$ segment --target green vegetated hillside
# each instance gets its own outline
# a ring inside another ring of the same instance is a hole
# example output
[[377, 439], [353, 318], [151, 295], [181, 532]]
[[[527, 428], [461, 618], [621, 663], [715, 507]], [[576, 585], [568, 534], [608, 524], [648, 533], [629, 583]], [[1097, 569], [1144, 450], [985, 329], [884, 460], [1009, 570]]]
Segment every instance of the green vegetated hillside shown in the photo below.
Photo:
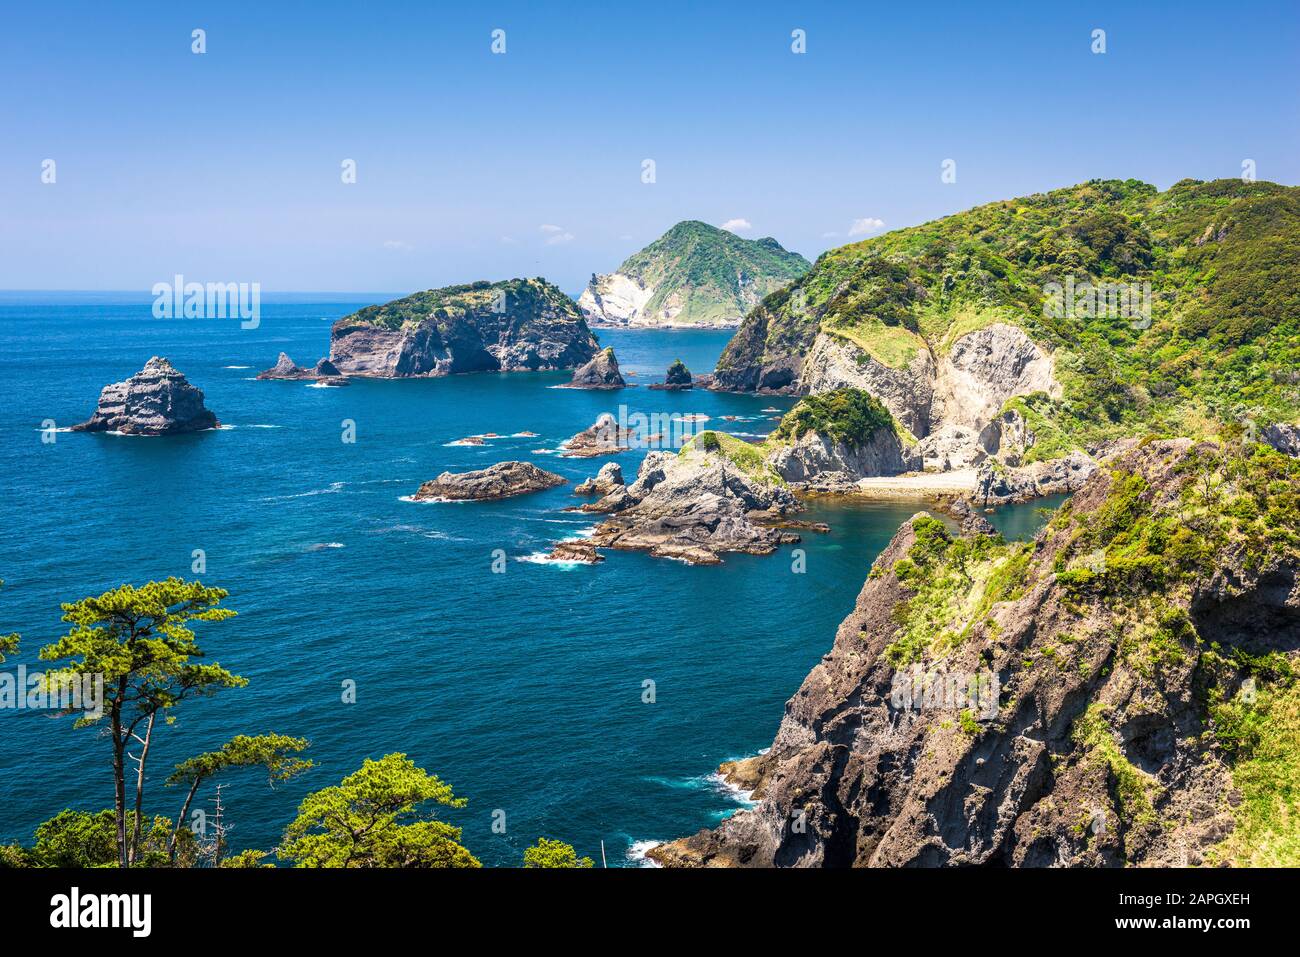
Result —
[[[1065, 448], [1137, 430], [1187, 435], [1213, 434], [1221, 422], [1251, 420], [1258, 424], [1295, 420], [1300, 406], [1300, 188], [1261, 182], [1183, 180], [1164, 192], [1138, 181], [1097, 180], [1052, 192], [1003, 201], [829, 251], [798, 282], [770, 296], [750, 313], [718, 363], [718, 386], [744, 390], [759, 387], [760, 369], [784, 365], [795, 368], [820, 331], [846, 339], [883, 364], [899, 369], [926, 347], [941, 357], [960, 336], [998, 321], [1019, 326], [1043, 347], [1053, 351], [1064, 395], [1057, 401], [1040, 394], [1025, 401], [1030, 427]], [[1149, 327], [1141, 315], [1117, 316], [1113, 307], [1097, 317], [1080, 302], [1065, 315], [1054, 316], [1051, 284], [1136, 284], [1134, 307], [1143, 303], [1143, 283], [1149, 283]]]
[[548, 314], [553, 318], [586, 323], [572, 299], [557, 287], [542, 278], [505, 280], [496, 282], [481, 281], [422, 291], [384, 304], [365, 307], [342, 321], [349, 323], [364, 323], [394, 330], [433, 319], [441, 326], [449, 321], [469, 315], [501, 313], [505, 315], [535, 316]]
[[701, 323], [733, 320], [745, 314], [754, 302], [791, 282], [811, 267], [803, 256], [787, 250], [771, 237], [751, 241], [701, 221], [681, 221], [656, 241], [626, 259], [617, 271], [656, 289], [645, 308], [646, 314], [657, 315], [670, 305], [674, 296], [679, 294], [682, 311], [672, 321], [679, 323]]

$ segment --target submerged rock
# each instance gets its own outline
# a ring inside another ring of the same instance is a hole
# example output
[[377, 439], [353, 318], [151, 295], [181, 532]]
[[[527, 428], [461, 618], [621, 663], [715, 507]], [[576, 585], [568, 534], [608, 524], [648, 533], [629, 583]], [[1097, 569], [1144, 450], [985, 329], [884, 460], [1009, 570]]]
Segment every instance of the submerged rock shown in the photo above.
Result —
[[123, 381], [105, 386], [101, 393], [96, 411], [86, 422], [73, 426], [73, 431], [98, 432], [110, 431], [136, 435], [165, 435], [201, 431], [218, 427], [216, 415], [205, 407], [203, 391], [189, 384], [184, 375], [174, 368], [166, 358], [154, 356], [148, 361], [140, 372]]
[[434, 500], [450, 501], [495, 500], [535, 492], [567, 484], [563, 477], [543, 470], [529, 463], [513, 461], [495, 464], [486, 469], [461, 473], [444, 472], [435, 479], [423, 483], [413, 497], [415, 501]]
[[624, 388], [626, 384], [620, 372], [617, 360], [612, 347], [607, 347], [586, 363], [576, 369], [571, 381], [563, 387], [579, 389], [611, 389]]

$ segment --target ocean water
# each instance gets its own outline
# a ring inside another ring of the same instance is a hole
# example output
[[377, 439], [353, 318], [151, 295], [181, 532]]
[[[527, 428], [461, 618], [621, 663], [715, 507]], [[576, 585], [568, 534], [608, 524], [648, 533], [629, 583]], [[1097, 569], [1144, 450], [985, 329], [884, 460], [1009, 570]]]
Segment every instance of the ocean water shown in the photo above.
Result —
[[[715, 823], [742, 805], [710, 777], [719, 762], [756, 753], [770, 743], [788, 698], [831, 643], [873, 560], [916, 504], [818, 504], [807, 516], [831, 523], [830, 534], [805, 536], [806, 573], [794, 573], [790, 547], [770, 557], [734, 556], [708, 569], [618, 552], [593, 567], [538, 563], [553, 543], [593, 525], [591, 517], [563, 511], [578, 501], [567, 487], [498, 503], [421, 504], [403, 500], [437, 473], [523, 458], [579, 482], [606, 461], [561, 459], [555, 447], [605, 411], [698, 413], [728, 431], [764, 434], [792, 400], [637, 388], [610, 393], [555, 389], [567, 373], [486, 374], [417, 381], [356, 381], [341, 390], [252, 379], [284, 350], [302, 366], [327, 353], [330, 321], [386, 296], [266, 297], [259, 329], [243, 331], [236, 320], [153, 320], [148, 298], [131, 294], [32, 294], [0, 296], [0, 579], [0, 632], [21, 631], [24, 645], [2, 668], [37, 667], [37, 650], [64, 632], [58, 604], [131, 582], [190, 574], [195, 548], [206, 553], [205, 583], [226, 588], [238, 618], [198, 627], [209, 657], [249, 679], [248, 687], [185, 703], [156, 735], [147, 788], [148, 811], [173, 816], [184, 796], [162, 785], [173, 764], [241, 733], [277, 732], [308, 737], [317, 768], [272, 791], [255, 771], [232, 775], [224, 799], [233, 847], [272, 848], [306, 792], [335, 783], [369, 757], [400, 751], [449, 782], [469, 806], [443, 813], [485, 865], [515, 865], [539, 835], [563, 839], [599, 862], [602, 839], [610, 866], [634, 864], [645, 842], [673, 838]], [[65, 807], [96, 809], [112, 806], [108, 742], [45, 712], [0, 710], [0, 841], [30, 841], [34, 826]], [[62, 433], [43, 444], [42, 423], [62, 428], [89, 417], [102, 386], [136, 372], [151, 355], [166, 355], [203, 392], [225, 429], [166, 439]], [[598, 331], [636, 382], [653, 382], [676, 357], [698, 372], [709, 371], [728, 338], [726, 331]], [[1031, 505], [1002, 510], [993, 518], [1008, 535], [1030, 536], [1042, 520]], [[485, 431], [507, 436], [477, 447], [448, 444]], [[633, 475], [643, 452], [627, 452], [616, 458]], [[343, 683], [356, 682], [356, 703], [342, 703]], [[355, 443], [342, 441], [345, 419], [355, 423]], [[506, 555], [505, 573], [492, 572], [497, 549]], [[642, 702], [645, 681], [654, 681], [655, 702]], [[505, 834], [492, 830], [504, 811]]]

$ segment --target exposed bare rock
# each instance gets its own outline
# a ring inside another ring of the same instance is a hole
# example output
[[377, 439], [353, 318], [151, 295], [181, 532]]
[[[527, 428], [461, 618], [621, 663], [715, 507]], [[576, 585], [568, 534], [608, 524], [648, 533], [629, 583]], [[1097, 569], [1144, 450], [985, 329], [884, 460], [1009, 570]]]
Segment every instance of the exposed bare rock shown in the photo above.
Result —
[[623, 388], [626, 384], [620, 372], [613, 348], [607, 347], [586, 363], [576, 369], [572, 381], [566, 384], [566, 388], [601, 390]]
[[187, 379], [164, 358], [155, 356], [149, 359], [142, 370], [124, 381], [110, 384], [103, 388], [95, 413], [86, 422], [73, 426], [73, 431], [100, 432], [119, 432], [125, 434], [154, 436], [201, 431], [216, 428], [219, 424], [215, 415], [204, 406], [204, 392], [188, 383]]
[[988, 455], [981, 443], [981, 433], [960, 425], [944, 424], [919, 441], [916, 451], [922, 460], [924, 469], [928, 471], [954, 471], [968, 468], [983, 461]]
[[1294, 457], [1300, 457], [1300, 426], [1284, 423], [1276, 423], [1265, 428], [1262, 432], [1262, 441], [1278, 451]]
[[878, 361], [861, 349], [838, 337], [822, 332], [816, 338], [802, 365], [799, 392], [816, 394], [846, 387], [861, 389], [878, 399], [902, 425], [918, 438], [928, 435], [932, 425], [934, 365], [929, 352], [923, 348], [919, 349], [908, 365], [900, 369], [891, 368]]
[[281, 351], [274, 367], [264, 371], [256, 377], [260, 380], [313, 380], [319, 384], [334, 386], [343, 386], [348, 384], [347, 379], [328, 358], [321, 358], [313, 369], [308, 369], [297, 366], [286, 353]]
[[313, 377], [311, 371], [297, 366], [285, 352], [281, 351], [274, 366], [258, 374], [257, 379], [262, 380], [282, 379], [291, 380], [304, 379]]
[[1008, 399], [1041, 391], [1053, 396], [1060, 396], [1060, 387], [1055, 380], [1053, 360], [1022, 329], [1003, 323], [995, 323], [958, 338], [937, 365], [931, 421], [961, 426], [978, 432], [998, 414]]
[[516, 279], [493, 283], [481, 282], [421, 292], [380, 306], [370, 306], [338, 321], [332, 326], [330, 359], [344, 375], [388, 378], [443, 375], [483, 371], [507, 372], [570, 369], [593, 358], [598, 346], [575, 303], [554, 286], [541, 279]]
[[575, 540], [557, 542], [547, 558], [552, 561], [594, 564], [605, 561], [604, 556], [599, 553], [593, 544], [585, 540]]
[[580, 496], [607, 495], [624, 487], [625, 483], [621, 466], [613, 461], [601, 467], [598, 473], [595, 477], [586, 480], [575, 487], [574, 494]]
[[539, 491], [567, 484], [563, 477], [543, 470], [529, 463], [513, 461], [492, 465], [486, 469], [460, 473], [444, 472], [435, 479], [423, 483], [412, 498], [417, 501], [431, 500], [442, 501], [496, 500]]
[[[1233, 834], [1242, 797], [1234, 781], [1229, 740], [1221, 739], [1205, 700], [1209, 690], [1231, 702], [1256, 689], [1249, 657], [1273, 651], [1294, 663], [1300, 655], [1300, 555], [1280, 540], [1269, 550], [1230, 541], [1183, 571], [1178, 588], [1116, 569], [1115, 590], [1093, 590], [1075, 570], [1099, 515], [1140, 488], [1139, 509], [1176, 523], [1186, 494], [1195, 494], [1196, 470], [1184, 466], [1203, 450], [1183, 440], [1144, 443], [1112, 460], [1120, 479], [1100, 470], [1075, 495], [1070, 509], [1025, 548], [991, 545], [1002, 573], [1014, 576], [996, 600], [949, 623], [961, 641], [939, 641], [898, 658], [893, 655], [910, 608], [930, 576], [917, 574], [915, 545], [923, 533], [933, 555], [935, 524], [922, 514], [905, 523], [877, 561], [832, 646], [791, 699], [769, 753], [727, 769], [732, 783], [755, 790], [761, 801], [713, 828], [650, 850], [650, 858], [667, 866], [709, 867], [1104, 866], [1191, 866], [1215, 863], [1225, 838]], [[989, 678], [973, 709], [964, 700], [974, 685], [948, 682], [982, 674]], [[937, 694], [949, 687], [966, 690], [966, 696]], [[1104, 537], [1120, 557], [1127, 546]]]
[[798, 485], [818, 490], [845, 490], [864, 477], [896, 475], [921, 468], [921, 460], [917, 454], [905, 447], [893, 431], [887, 428], [877, 430], [866, 443], [855, 444], [810, 431], [789, 444], [779, 446], [768, 454], [767, 461], [782, 478]]
[[1073, 452], [1066, 456], [1013, 468], [1003, 466], [994, 460], [986, 460], [978, 469], [976, 491], [972, 497], [973, 504], [984, 507], [1016, 502], [1024, 502], [1038, 497], [1076, 491], [1099, 467], [1094, 459], [1082, 452]]
[[799, 541], [799, 536], [783, 529], [800, 507], [787, 487], [749, 475], [721, 453], [688, 447], [679, 454], [656, 451], [647, 454], [635, 482], [612, 492], [583, 510], [611, 514], [586, 540], [594, 547], [646, 551], [655, 557], [674, 558], [693, 564], [718, 564], [725, 552], [742, 552], [761, 555], [773, 553], [779, 545]]
[[611, 413], [602, 413], [594, 424], [563, 443], [559, 446], [567, 457], [595, 457], [627, 451], [635, 437], [634, 431], [620, 426]]

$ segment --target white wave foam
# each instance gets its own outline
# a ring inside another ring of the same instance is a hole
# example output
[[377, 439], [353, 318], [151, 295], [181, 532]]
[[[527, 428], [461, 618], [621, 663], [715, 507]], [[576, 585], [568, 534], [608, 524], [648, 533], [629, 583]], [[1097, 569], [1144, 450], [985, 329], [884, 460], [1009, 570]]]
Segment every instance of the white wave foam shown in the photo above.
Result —
[[647, 852], [663, 843], [662, 841], [650, 840], [634, 841], [625, 853], [628, 860], [637, 862], [640, 867], [657, 868], [662, 866], [647, 856]]

